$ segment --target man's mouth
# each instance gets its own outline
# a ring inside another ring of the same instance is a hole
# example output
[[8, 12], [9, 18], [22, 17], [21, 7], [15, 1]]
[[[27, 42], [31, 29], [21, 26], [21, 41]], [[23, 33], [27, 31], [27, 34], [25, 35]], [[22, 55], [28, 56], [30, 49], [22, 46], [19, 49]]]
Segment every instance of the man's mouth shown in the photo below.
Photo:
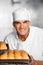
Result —
[[26, 30], [24, 29], [19, 30], [22, 32], [23, 32]]

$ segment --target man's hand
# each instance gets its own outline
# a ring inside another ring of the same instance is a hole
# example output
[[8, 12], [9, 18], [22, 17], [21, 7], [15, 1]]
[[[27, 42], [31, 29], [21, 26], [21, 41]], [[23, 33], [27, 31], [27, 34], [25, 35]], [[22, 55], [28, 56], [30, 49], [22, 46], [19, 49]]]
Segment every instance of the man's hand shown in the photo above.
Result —
[[34, 65], [38, 65], [37, 61], [31, 56], [30, 56], [32, 60], [31, 64]]

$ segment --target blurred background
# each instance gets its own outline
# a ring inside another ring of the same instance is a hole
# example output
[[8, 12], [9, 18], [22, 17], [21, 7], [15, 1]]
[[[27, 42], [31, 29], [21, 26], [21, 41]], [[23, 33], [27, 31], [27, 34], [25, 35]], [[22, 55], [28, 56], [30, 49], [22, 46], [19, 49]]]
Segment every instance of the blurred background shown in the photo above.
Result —
[[[12, 31], [12, 24], [13, 18], [12, 17], [12, 13], [15, 9], [19, 8], [19, 6], [25, 7], [26, 8], [31, 11], [32, 17], [31, 15], [32, 19], [32, 26], [35, 26], [43, 29], [43, 0], [0, 0], [0, 32], [1, 30], [0, 34], [0, 38], [1, 36], [0, 40], [3, 40], [6, 35]], [[3, 31], [4, 31], [4, 32], [3, 33]]]

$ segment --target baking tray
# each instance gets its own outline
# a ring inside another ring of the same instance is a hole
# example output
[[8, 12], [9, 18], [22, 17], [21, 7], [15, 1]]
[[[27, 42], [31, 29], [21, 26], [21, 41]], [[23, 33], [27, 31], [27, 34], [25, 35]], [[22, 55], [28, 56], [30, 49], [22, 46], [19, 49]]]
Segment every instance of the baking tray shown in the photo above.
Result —
[[24, 64], [31, 63], [32, 60], [30, 59], [31, 60], [27, 59], [2, 59], [4, 60], [0, 60], [0, 63], [11, 63], [18, 64], [16, 63], [20, 64]]

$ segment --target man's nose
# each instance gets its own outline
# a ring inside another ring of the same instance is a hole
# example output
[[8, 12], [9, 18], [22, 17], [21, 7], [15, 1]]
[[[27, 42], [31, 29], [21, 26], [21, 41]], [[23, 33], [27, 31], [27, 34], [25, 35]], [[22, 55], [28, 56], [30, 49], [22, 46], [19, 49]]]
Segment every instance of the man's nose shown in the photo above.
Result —
[[23, 23], [21, 23], [20, 28], [23, 28], [24, 27]]

